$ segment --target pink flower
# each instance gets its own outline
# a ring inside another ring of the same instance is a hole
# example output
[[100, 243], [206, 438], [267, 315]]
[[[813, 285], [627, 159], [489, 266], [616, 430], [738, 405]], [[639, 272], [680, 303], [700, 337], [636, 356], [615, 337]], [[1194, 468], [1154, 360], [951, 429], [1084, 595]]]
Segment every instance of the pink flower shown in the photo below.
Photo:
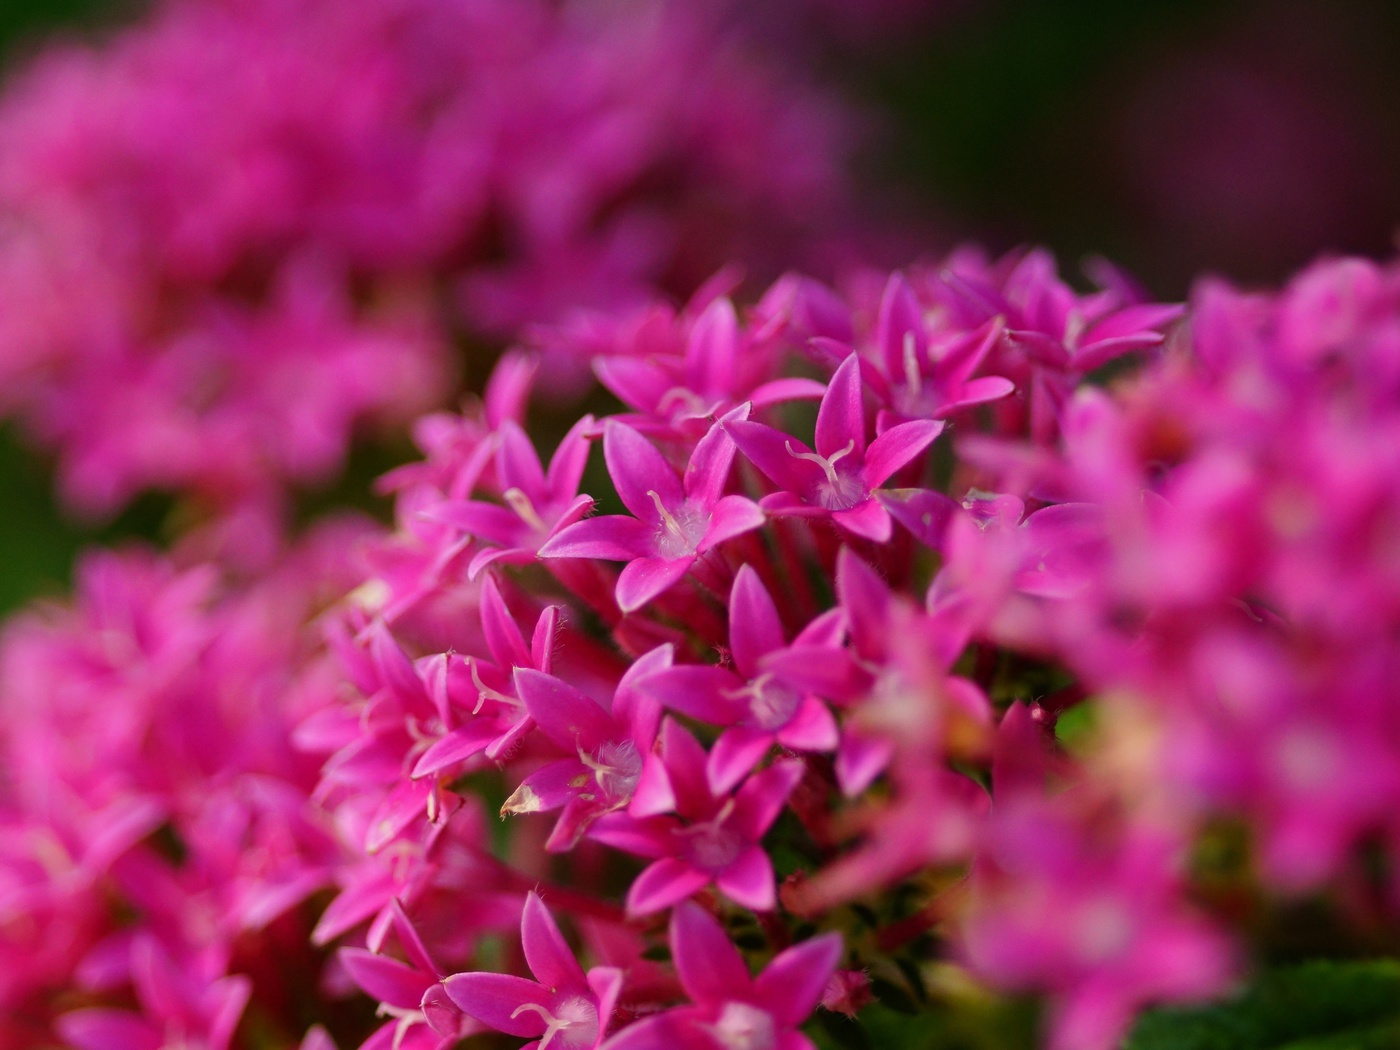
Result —
[[742, 419], [728, 420], [724, 425], [744, 454], [780, 489], [759, 502], [765, 513], [831, 518], [843, 531], [881, 543], [888, 539], [892, 528], [889, 513], [872, 492], [922, 452], [941, 432], [944, 424], [923, 418], [892, 426], [867, 446], [860, 361], [852, 353], [835, 372], [822, 399], [816, 425], [815, 452], [801, 442], [772, 427]]
[[[691, 735], [669, 719], [662, 725], [660, 771], [666, 789], [650, 793], [647, 809], [636, 815], [618, 813], [599, 819], [590, 832], [590, 838], [654, 860], [633, 882], [626, 899], [629, 913], [643, 914], [668, 908], [712, 883], [736, 902], [758, 911], [772, 910], [776, 902], [772, 864], [759, 842], [803, 774], [801, 762], [781, 761], [748, 778], [732, 796], [713, 794], [706, 781], [706, 754]], [[685, 821], [646, 813], [672, 810]]]
[[715, 919], [695, 904], [683, 903], [673, 911], [670, 930], [671, 948], [680, 980], [693, 1003], [634, 1023], [608, 1041], [606, 1050], [641, 1050], [665, 1044], [683, 1050], [711, 1050], [716, 1046], [762, 1047], [777, 1050], [812, 1050], [813, 1044], [796, 1029], [817, 1005], [841, 955], [842, 945], [840, 934], [826, 933], [781, 952], [756, 979], [750, 976], [743, 959]]
[[621, 500], [634, 517], [609, 516], [587, 519], [564, 529], [540, 549], [544, 558], [595, 558], [629, 561], [617, 581], [616, 599], [624, 614], [639, 609], [679, 581], [703, 555], [720, 544], [761, 526], [764, 518], [758, 506], [743, 496], [724, 494], [735, 450], [726, 429], [745, 412], [741, 408], [713, 425], [695, 446], [683, 477], [679, 478], [654, 445], [625, 424], [609, 421], [604, 429], [604, 451], [609, 471]]
[[594, 967], [585, 974], [539, 896], [531, 892], [527, 897], [521, 923], [521, 941], [534, 981], [505, 974], [485, 972], [457, 973], [442, 982], [450, 998], [462, 1011], [491, 1028], [515, 1036], [535, 1039], [524, 1050], [594, 1050], [602, 1044], [622, 986], [623, 972], [609, 966]]

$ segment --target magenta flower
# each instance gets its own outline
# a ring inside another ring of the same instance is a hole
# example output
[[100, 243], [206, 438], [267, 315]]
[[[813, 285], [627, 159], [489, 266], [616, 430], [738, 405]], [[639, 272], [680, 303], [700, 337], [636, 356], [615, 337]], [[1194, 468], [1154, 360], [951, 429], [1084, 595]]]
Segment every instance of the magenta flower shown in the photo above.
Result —
[[355, 948], [342, 949], [338, 954], [339, 961], [356, 985], [380, 1002], [379, 1013], [392, 1018], [361, 1046], [360, 1050], [445, 1050], [482, 1029], [461, 1012], [448, 996], [442, 982], [443, 975], [399, 902], [392, 903], [393, 926], [406, 959], [402, 961], [377, 951]]
[[666, 324], [666, 315], [648, 315], [652, 324], [635, 338], [630, 353], [597, 357], [594, 365], [599, 381], [639, 414], [621, 418], [638, 429], [686, 434], [703, 434], [712, 420], [724, 415], [746, 400], [756, 411], [788, 400], [820, 398], [823, 388], [817, 381], [798, 377], [775, 377], [777, 344], [761, 345], [753, 336], [740, 331], [732, 302], [723, 297], [712, 300], [690, 324], [685, 314], [672, 324], [685, 331], [676, 333], [676, 342], [683, 342], [683, 352], [678, 353], [650, 329]]
[[502, 815], [564, 810], [545, 846], [552, 851], [566, 851], [576, 845], [591, 823], [604, 814], [628, 806], [639, 789], [644, 756], [650, 752], [660, 717], [655, 705], [637, 694], [638, 684], [671, 665], [671, 647], [661, 646], [637, 660], [619, 682], [611, 710], [556, 677], [528, 668], [515, 669], [515, 687], [538, 730], [569, 757], [550, 762], [524, 779], [502, 806]]
[[[645, 683], [645, 689], [671, 709], [713, 725], [728, 726], [713, 745], [707, 764], [708, 783], [716, 795], [728, 792], [756, 766], [775, 744], [799, 751], [833, 751], [838, 741], [837, 725], [825, 703], [765, 664], [765, 658], [786, 648], [785, 635], [776, 606], [755, 571], [746, 564], [737, 572], [730, 597], [729, 642], [734, 668], [682, 664], [656, 674]], [[793, 647], [838, 648], [845, 630], [842, 613], [834, 610], [812, 622], [794, 640]]]
[[842, 954], [842, 939], [838, 933], [826, 933], [779, 953], [757, 978], [751, 977], [743, 959], [717, 921], [700, 907], [687, 901], [673, 911], [670, 929], [671, 949], [680, 981], [693, 1003], [635, 1022], [608, 1041], [606, 1050], [651, 1050], [662, 1045], [683, 1050], [713, 1050], [717, 1047], [771, 1048], [775, 1050], [814, 1050], [813, 1044], [797, 1030], [818, 1004]]
[[591, 558], [628, 561], [616, 585], [616, 599], [624, 614], [639, 609], [678, 582], [702, 556], [725, 541], [762, 526], [763, 514], [757, 505], [740, 495], [723, 495], [735, 451], [726, 429], [746, 412], [742, 407], [712, 426], [695, 447], [682, 479], [648, 440], [627, 425], [609, 420], [604, 429], [604, 453], [608, 469], [622, 502], [634, 516], [608, 516], [586, 519], [563, 530], [539, 550], [545, 558]]
[[501, 504], [472, 499], [446, 501], [421, 511], [424, 515], [452, 526], [476, 539], [491, 544], [480, 549], [468, 564], [468, 577], [474, 577], [490, 563], [525, 564], [535, 560], [541, 547], [561, 530], [578, 521], [592, 509], [593, 498], [577, 493], [589, 452], [589, 435], [595, 426], [593, 416], [585, 416], [563, 437], [545, 472], [533, 445], [518, 424], [508, 419], [498, 428], [494, 478], [500, 491]]
[[533, 1039], [521, 1050], [594, 1050], [602, 1044], [622, 986], [622, 971], [602, 965], [584, 973], [545, 905], [535, 893], [528, 894], [521, 921], [521, 940], [527, 963], [536, 980], [489, 972], [460, 973], [447, 977], [443, 983], [449, 997], [463, 1012], [490, 1028], [515, 1036]]
[[[770, 911], [776, 904], [772, 863], [760, 843], [804, 773], [801, 761], [780, 761], [747, 779], [733, 795], [712, 793], [706, 775], [706, 754], [693, 737], [669, 718], [661, 730], [660, 778], [665, 786], [648, 794], [648, 806], [636, 815], [614, 813], [599, 820], [590, 831], [590, 838], [654, 860], [633, 882], [627, 897], [628, 913], [643, 914], [666, 909], [712, 883], [733, 900], [756, 911]], [[647, 811], [673, 810], [684, 822], [668, 815], [646, 816]]]
[[[877, 431], [882, 433], [891, 426], [914, 420], [943, 419], [965, 408], [1007, 397], [1015, 391], [1015, 385], [1009, 378], [976, 374], [999, 339], [1004, 337], [1001, 318], [993, 318], [968, 331], [957, 328], [931, 331], [913, 287], [897, 272], [890, 277], [881, 300], [866, 377], [884, 405], [877, 419]], [[818, 339], [818, 346], [842, 359], [854, 349], [832, 340]]]
[[891, 517], [873, 491], [919, 455], [943, 430], [944, 423], [924, 418], [892, 426], [867, 446], [861, 370], [858, 358], [852, 353], [837, 369], [820, 404], [815, 433], [816, 451], [777, 429], [744, 419], [727, 420], [724, 425], [744, 454], [781, 490], [763, 498], [759, 505], [767, 514], [830, 517], [842, 530], [878, 542], [887, 541], [891, 533]]

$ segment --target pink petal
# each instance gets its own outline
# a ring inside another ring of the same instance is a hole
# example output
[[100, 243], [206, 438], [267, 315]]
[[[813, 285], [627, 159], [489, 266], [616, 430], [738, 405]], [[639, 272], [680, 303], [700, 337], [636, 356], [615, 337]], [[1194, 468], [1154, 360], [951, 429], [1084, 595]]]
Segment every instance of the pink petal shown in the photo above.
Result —
[[675, 385], [672, 377], [649, 361], [632, 357], [611, 356], [594, 358], [593, 369], [601, 384], [626, 404], [640, 412], [650, 414], [655, 411], [662, 398]]
[[869, 498], [847, 510], [834, 511], [831, 516], [834, 523], [852, 534], [880, 543], [888, 541], [892, 532], [892, 522], [889, 514], [877, 499]]
[[505, 604], [494, 578], [489, 575], [483, 579], [480, 591], [480, 614], [482, 627], [488, 649], [495, 663], [504, 668], [530, 665], [530, 651], [520, 630]]
[[733, 695], [743, 688], [744, 681], [728, 669], [704, 665], [682, 665], [656, 674], [647, 681], [645, 690], [668, 708], [711, 725], [729, 725], [738, 720], [746, 711], [746, 705]]
[[539, 896], [532, 892], [527, 896], [522, 916], [521, 931], [522, 945], [530, 970], [541, 984], [561, 992], [580, 989], [586, 983], [584, 973], [550, 913]]
[[617, 736], [618, 728], [606, 710], [594, 699], [555, 677], [530, 668], [517, 667], [513, 673], [516, 692], [541, 730], [553, 743], [571, 753], [580, 748], [590, 752]]
[[567, 494], [576, 494], [586, 466], [591, 446], [587, 434], [593, 430], [596, 424], [592, 415], [584, 415], [570, 430], [561, 441], [554, 453], [549, 466], [546, 481], [549, 494], [553, 500], [560, 500]]
[[759, 672], [759, 661], [765, 655], [782, 647], [786, 641], [781, 619], [772, 598], [754, 569], [745, 563], [736, 574], [730, 597], [730, 646], [736, 668], [746, 678], [756, 677]]
[[707, 765], [707, 773], [710, 789], [716, 796], [726, 795], [761, 761], [772, 747], [774, 736], [773, 732], [745, 727], [735, 727], [721, 734], [711, 749]]
[[781, 812], [789, 795], [803, 776], [805, 765], [801, 760], [790, 759], [778, 762], [748, 779], [735, 797], [735, 805], [731, 821], [733, 828], [750, 841], [759, 840]]
[[652, 549], [655, 528], [633, 518], [621, 515], [585, 518], [563, 529], [540, 547], [539, 555], [543, 558], [581, 558], [626, 561], [649, 554]]
[[667, 590], [685, 576], [695, 561], [694, 556], [675, 559], [666, 559], [658, 557], [642, 557], [632, 561], [625, 567], [619, 577], [615, 595], [619, 608], [625, 613], [630, 613], [642, 607]]
[[938, 551], [942, 550], [944, 533], [950, 520], [957, 510], [957, 503], [938, 491], [916, 488], [882, 490], [874, 494], [890, 515], [924, 545]]
[[722, 396], [732, 391], [735, 382], [739, 355], [738, 323], [732, 303], [726, 298], [716, 298], [701, 314], [694, 323], [687, 343], [686, 362], [690, 380], [696, 392], [705, 397]]
[[667, 719], [663, 724], [661, 734], [661, 751], [676, 798], [678, 812], [692, 819], [706, 819], [717, 804], [709, 789], [706, 773], [707, 754], [695, 738], [673, 719]]
[[889, 763], [893, 756], [894, 746], [891, 741], [881, 738], [867, 737], [848, 730], [840, 744], [835, 765], [838, 782], [844, 794], [849, 798], [859, 795], [874, 781]]
[[711, 882], [711, 876], [674, 857], [666, 857], [655, 862], [640, 873], [630, 888], [625, 901], [628, 915], [639, 916], [663, 910], [690, 897]]
[[505, 420], [497, 431], [496, 465], [501, 488], [505, 490], [517, 488], [533, 501], [541, 498], [546, 492], [544, 472], [533, 444], [522, 428], [513, 420]]
[[560, 615], [560, 607], [552, 605], [545, 608], [538, 617], [532, 636], [530, 650], [530, 664], [535, 668], [546, 673], [550, 672], [553, 653]]
[[746, 405], [713, 424], [696, 445], [690, 457], [683, 480], [683, 487], [686, 497], [700, 501], [706, 507], [712, 506], [720, 499], [727, 483], [736, 449], [733, 440], [725, 430], [726, 422], [734, 422], [746, 418], [749, 409]]
[[589, 970], [586, 976], [586, 983], [596, 998], [599, 1023], [599, 1038], [605, 1035], [608, 1024], [614, 1014], [624, 979], [622, 969], [606, 966], [598, 966]]
[[763, 1004], [783, 1026], [794, 1027], [804, 1022], [816, 1007], [843, 951], [842, 936], [832, 931], [787, 949], [772, 960], [755, 982]]
[[742, 850], [733, 862], [716, 876], [716, 883], [719, 889], [732, 900], [754, 911], [763, 912], [772, 911], [776, 906], [775, 875], [766, 851], [756, 845], [751, 845]]
[[684, 491], [675, 471], [651, 442], [636, 431], [624, 424], [610, 420], [605, 424], [604, 441], [604, 454], [609, 473], [620, 498], [629, 511], [642, 522], [654, 527], [660, 523], [658, 512], [650, 492], [655, 492], [664, 506], [675, 509], [684, 501]]
[[740, 450], [765, 475], [782, 490], [795, 493], [806, 493], [825, 481], [825, 474], [821, 467], [810, 460], [801, 459], [792, 453], [809, 453], [807, 446], [781, 431], [752, 421], [738, 421], [727, 424], [726, 428]]
[[759, 409], [796, 400], [818, 400], [824, 395], [826, 388], [823, 384], [816, 380], [804, 378], [783, 378], [769, 381], [758, 386], [751, 392], [749, 400], [754, 408]]
[[904, 376], [904, 345], [906, 334], [913, 333], [916, 339], [916, 349], [922, 350], [925, 344], [923, 314], [914, 291], [902, 274], [896, 272], [891, 275], [884, 290], [880, 304], [875, 337], [876, 347], [881, 353], [887, 374], [894, 376]]
[[674, 830], [680, 825], [674, 818], [654, 816], [640, 819], [621, 813], [611, 813], [603, 816], [589, 828], [589, 838], [633, 855], [651, 858], [660, 858], [672, 855], [675, 850]]
[[862, 477], [868, 488], [878, 488], [897, 471], [910, 462], [932, 443], [945, 427], [944, 422], [929, 420], [913, 420], [890, 428], [872, 442], [865, 456]]
[[644, 818], [674, 811], [676, 800], [664, 763], [654, 754], [649, 754], [644, 757], [642, 769], [627, 812], [633, 817]]
[[763, 526], [766, 517], [757, 504], [743, 496], [731, 495], [721, 498], [714, 506], [709, 526], [697, 546], [698, 553], [704, 553], [723, 542]]
[[852, 353], [845, 359], [832, 376], [818, 412], [814, 443], [819, 454], [829, 457], [845, 448], [853, 441], [854, 447], [850, 454], [857, 461], [864, 455], [866, 447], [865, 432], [865, 414], [863, 404], [863, 387], [858, 356]]
[[521, 1037], [536, 1037], [542, 1034], [547, 1024], [537, 1010], [514, 1011], [525, 1004], [545, 1006], [550, 997], [548, 990], [535, 982], [511, 975], [486, 972], [471, 972], [452, 975], [442, 982], [451, 1000], [467, 1015], [498, 1031]]
[[834, 750], [839, 742], [839, 731], [834, 718], [824, 702], [807, 696], [801, 703], [792, 720], [778, 731], [778, 740], [784, 746], [795, 750], [824, 752]]
[[72, 1011], [62, 1015], [55, 1023], [61, 1038], [79, 1050], [159, 1050], [164, 1044], [163, 1037], [153, 1024], [136, 1014], [117, 1010], [96, 1008]]
[[675, 967], [682, 986], [693, 1001], [702, 1006], [714, 1005], [735, 999], [745, 1000], [752, 990], [752, 981], [741, 955], [716, 919], [698, 905], [687, 903], [676, 908], [672, 915], [670, 927], [670, 939]]
[[396, 1007], [412, 1010], [417, 1009], [426, 990], [437, 982], [435, 976], [425, 974], [398, 960], [357, 948], [342, 948], [338, 954], [338, 959], [358, 987], [375, 999]]

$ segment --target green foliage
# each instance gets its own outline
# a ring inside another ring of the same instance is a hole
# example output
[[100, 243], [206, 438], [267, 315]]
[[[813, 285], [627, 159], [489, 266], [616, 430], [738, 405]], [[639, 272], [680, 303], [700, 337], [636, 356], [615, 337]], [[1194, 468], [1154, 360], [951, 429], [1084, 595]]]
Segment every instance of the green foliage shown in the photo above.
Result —
[[1194, 1010], [1156, 1010], [1142, 1017], [1124, 1050], [1379, 1050], [1400, 1047], [1400, 960], [1376, 960], [1361, 962], [1314, 962], [1266, 974], [1233, 1001]]

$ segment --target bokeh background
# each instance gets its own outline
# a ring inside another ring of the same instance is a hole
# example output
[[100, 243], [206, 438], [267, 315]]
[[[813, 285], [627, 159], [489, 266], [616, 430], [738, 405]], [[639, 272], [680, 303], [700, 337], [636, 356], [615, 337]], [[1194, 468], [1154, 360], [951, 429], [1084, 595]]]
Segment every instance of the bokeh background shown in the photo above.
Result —
[[[1194, 275], [1211, 271], [1248, 284], [1271, 284], [1319, 253], [1392, 251], [1400, 202], [1400, 5], [1390, 0], [958, 0], [776, 0], [749, 6], [757, 46], [779, 49], [860, 105], [875, 129], [860, 152], [861, 175], [875, 209], [905, 234], [890, 252], [936, 251], [970, 238], [997, 250], [1031, 242], [1052, 246], [1070, 271], [1086, 255], [1101, 253], [1126, 267], [1158, 298], [1184, 297]], [[0, 611], [64, 587], [75, 550], [89, 543], [158, 535], [168, 508], [158, 497], [144, 498], [115, 521], [94, 529], [65, 517], [53, 503], [49, 470], [6, 427], [0, 434]], [[96, 35], [139, 14], [141, 5], [123, 0], [0, 0], [0, 53], [10, 69], [56, 34]], [[366, 481], [391, 461], [382, 451], [359, 455], [335, 499], [366, 491]]]

